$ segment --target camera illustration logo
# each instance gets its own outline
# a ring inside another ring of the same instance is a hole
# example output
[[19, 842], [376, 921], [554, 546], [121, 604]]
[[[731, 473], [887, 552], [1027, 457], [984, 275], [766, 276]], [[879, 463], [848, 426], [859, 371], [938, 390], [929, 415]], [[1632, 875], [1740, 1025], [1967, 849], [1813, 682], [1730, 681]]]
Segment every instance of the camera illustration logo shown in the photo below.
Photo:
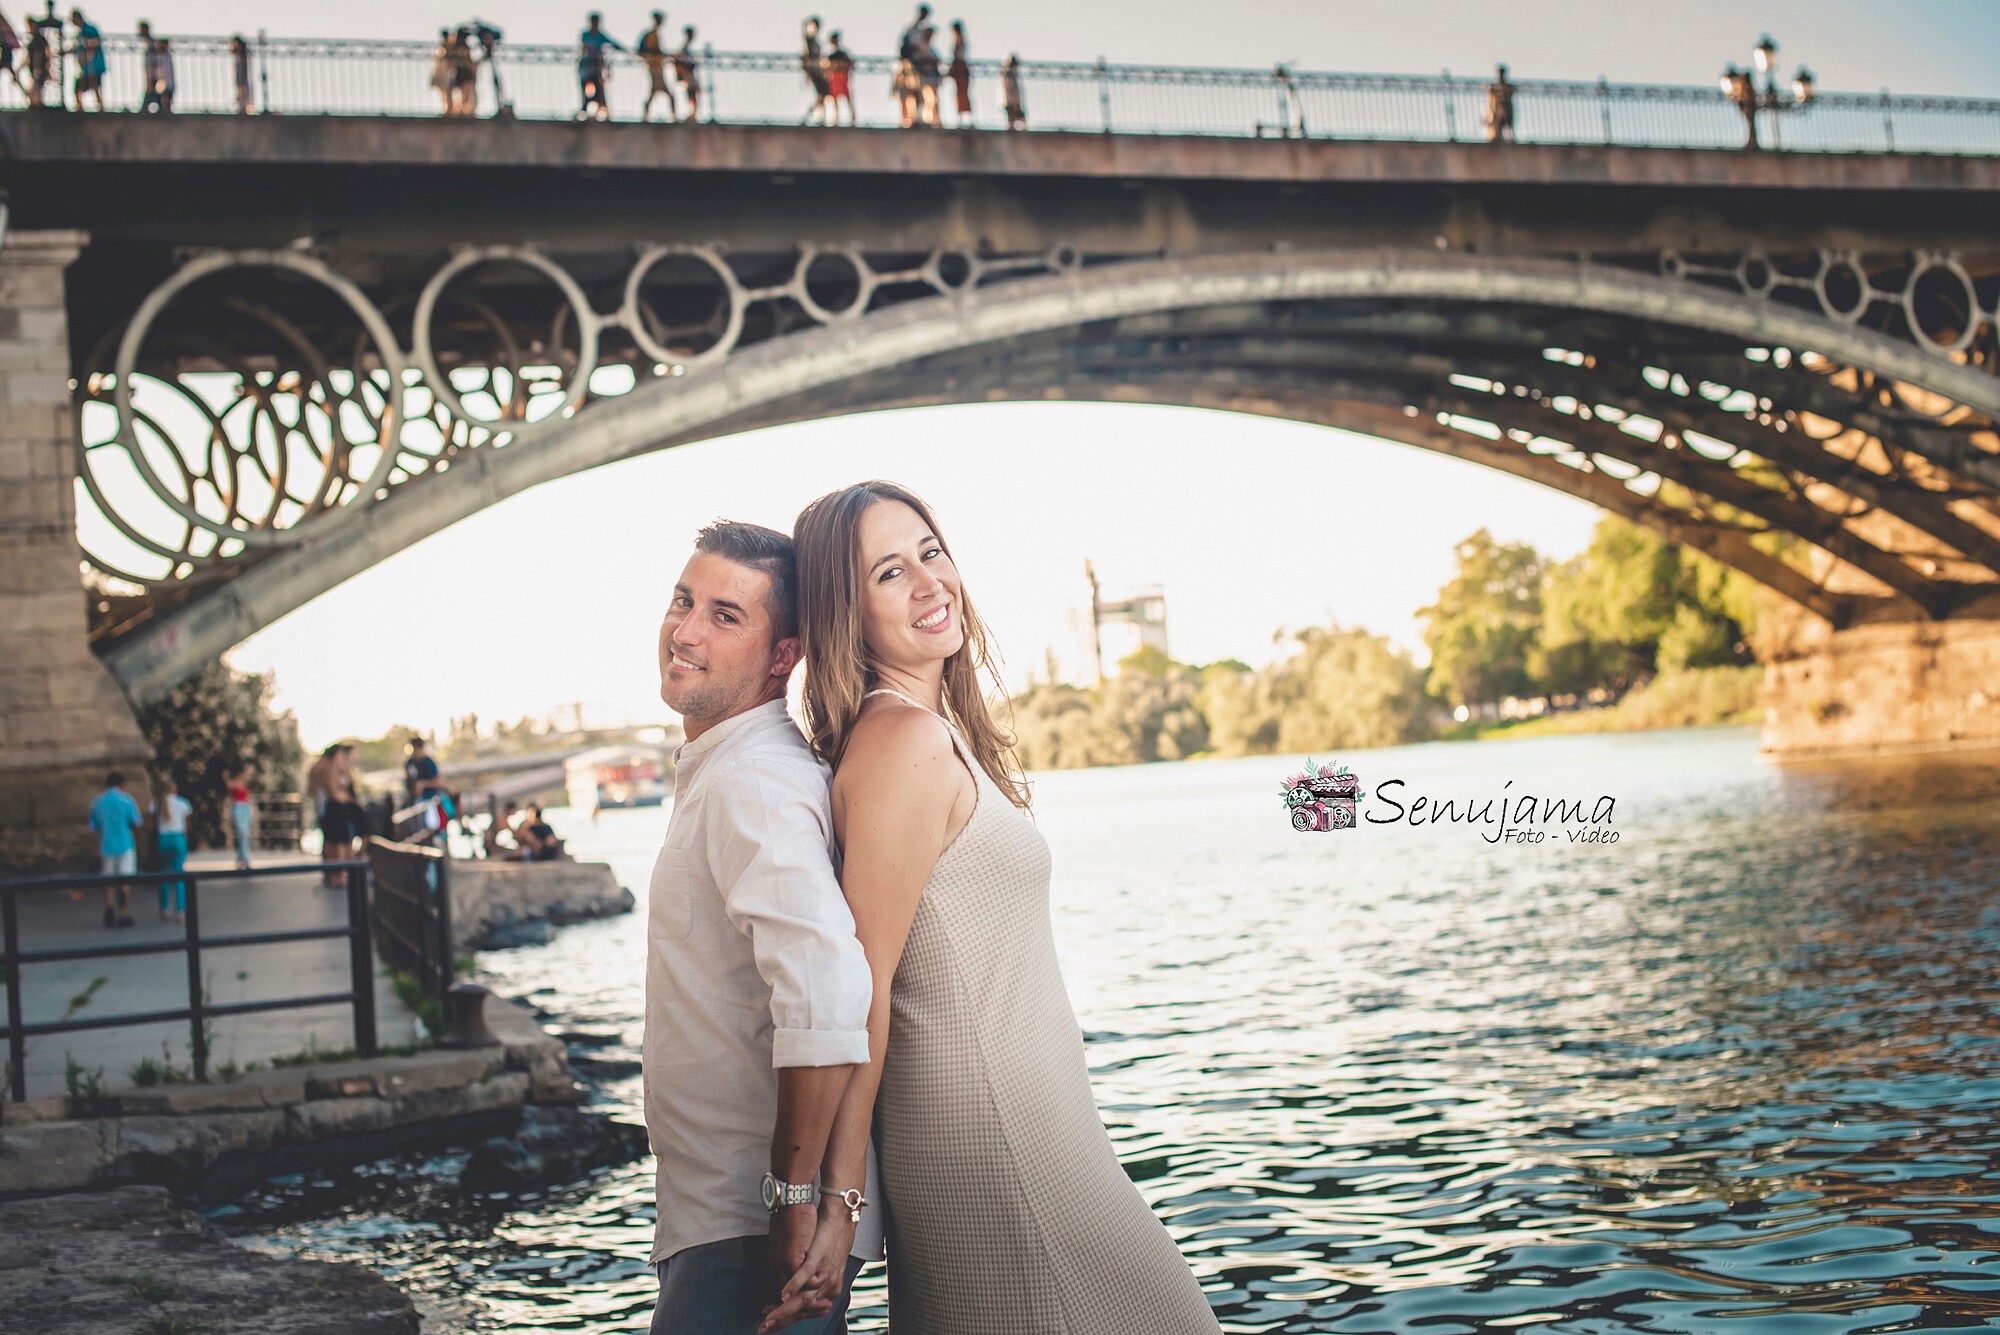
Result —
[[1300, 831], [1320, 831], [1354, 828], [1357, 822], [1357, 804], [1364, 795], [1358, 784], [1358, 776], [1349, 773], [1346, 766], [1322, 765], [1315, 767], [1308, 756], [1306, 768], [1289, 776], [1280, 791], [1294, 829]]

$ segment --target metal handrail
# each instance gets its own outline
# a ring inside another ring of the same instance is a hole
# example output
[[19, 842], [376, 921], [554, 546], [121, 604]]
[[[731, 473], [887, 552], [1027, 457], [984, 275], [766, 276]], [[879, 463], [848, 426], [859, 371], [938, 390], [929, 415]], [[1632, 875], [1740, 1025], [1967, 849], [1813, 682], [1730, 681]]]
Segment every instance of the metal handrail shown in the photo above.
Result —
[[[1414, 75], [1023, 60], [1017, 70], [1031, 128], [1126, 133], [1450, 141], [1482, 138], [1488, 82], [1484, 76]], [[437, 116], [439, 99], [429, 83], [436, 45], [426, 40], [258, 37], [250, 42], [249, 93], [257, 110], [294, 115]], [[1742, 111], [1718, 87], [1532, 79], [1513, 81], [1514, 136], [1523, 143], [1739, 148], [1745, 139]], [[1883, 151], [2000, 154], [2000, 99], [1880, 93], [1820, 92], [1807, 107], [1782, 113], [1786, 151]], [[694, 55], [704, 120], [744, 124], [797, 124], [810, 102], [797, 54], [717, 51], [705, 48]], [[578, 111], [575, 44], [501, 42], [492, 56], [515, 118], [564, 119]], [[177, 73], [175, 112], [233, 113], [237, 97], [228, 37], [171, 37]], [[140, 103], [144, 44], [134, 35], [105, 36], [107, 104], [135, 109]], [[885, 92], [899, 62], [893, 57], [854, 53], [855, 108], [869, 126], [894, 124]], [[643, 62], [630, 52], [610, 51], [611, 93], [620, 119], [634, 119], [637, 106], [617, 107], [644, 93]], [[969, 61], [985, 127], [995, 126], [1001, 62]], [[480, 113], [494, 112], [491, 72], [479, 72]], [[20, 92], [2, 84], [9, 105], [20, 105]], [[1779, 112], [1758, 112], [1775, 130]]]
[[[365, 1057], [377, 1055], [378, 1047], [374, 985], [372, 920], [368, 884], [370, 862], [363, 859], [215, 871], [188, 869], [115, 875], [57, 875], [0, 880], [0, 968], [4, 968], [8, 1021], [0, 1030], [9, 1051], [9, 1096], [18, 1102], [26, 1098], [26, 1040], [52, 1034], [185, 1021], [190, 1024], [192, 1067], [196, 1080], [206, 1079], [208, 1059], [206, 1024], [211, 1018], [337, 1004], [352, 1005], [356, 1052]], [[18, 896], [27, 892], [161, 884], [186, 883], [185, 936], [169, 941], [24, 951], [19, 943]], [[29, 1024], [24, 1021], [21, 969], [23, 965], [183, 952], [187, 958], [188, 1006], [178, 1009]], [[344, 926], [210, 936], [201, 933], [199, 885], [204, 881], [231, 881], [287, 874], [322, 874], [345, 871], [348, 920]], [[202, 950], [324, 939], [349, 940], [350, 990], [216, 1005], [205, 1000], [201, 967]]]

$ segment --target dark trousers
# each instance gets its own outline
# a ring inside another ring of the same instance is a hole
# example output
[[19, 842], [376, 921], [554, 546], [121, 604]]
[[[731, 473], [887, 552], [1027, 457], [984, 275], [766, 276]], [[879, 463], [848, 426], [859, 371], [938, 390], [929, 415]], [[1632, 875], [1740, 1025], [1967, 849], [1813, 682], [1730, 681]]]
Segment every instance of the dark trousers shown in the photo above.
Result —
[[[771, 1269], [768, 1234], [759, 1234], [682, 1249], [659, 1266], [661, 1291], [651, 1326], [651, 1335], [754, 1335], [762, 1319], [763, 1307], [775, 1303], [781, 1284]], [[846, 1335], [845, 1317], [855, 1277], [863, 1264], [861, 1258], [849, 1257], [843, 1291], [826, 1317], [804, 1319], [786, 1328], [787, 1335]]]

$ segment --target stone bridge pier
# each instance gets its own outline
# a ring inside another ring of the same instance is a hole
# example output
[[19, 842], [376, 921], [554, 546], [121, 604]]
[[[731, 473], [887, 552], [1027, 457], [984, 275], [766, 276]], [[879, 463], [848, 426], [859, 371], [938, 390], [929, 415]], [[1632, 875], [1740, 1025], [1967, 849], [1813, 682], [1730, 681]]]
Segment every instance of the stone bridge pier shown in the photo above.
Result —
[[76, 519], [77, 470], [64, 273], [87, 239], [80, 231], [11, 232], [0, 246], [0, 872], [78, 864], [94, 857], [95, 843], [86, 826], [88, 806], [110, 768], [122, 769], [143, 804], [149, 753], [129, 700], [91, 649]]

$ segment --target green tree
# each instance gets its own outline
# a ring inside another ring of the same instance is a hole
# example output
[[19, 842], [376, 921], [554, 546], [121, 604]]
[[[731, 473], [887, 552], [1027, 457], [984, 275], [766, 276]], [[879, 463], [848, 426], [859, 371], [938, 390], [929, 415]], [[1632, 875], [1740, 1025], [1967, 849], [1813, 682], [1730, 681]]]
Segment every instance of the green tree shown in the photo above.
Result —
[[1528, 668], [1529, 656], [1538, 639], [1542, 620], [1541, 589], [1547, 562], [1530, 544], [1502, 544], [1483, 528], [1456, 545], [1456, 574], [1440, 591], [1436, 603], [1419, 610], [1426, 621], [1424, 637], [1432, 658], [1428, 678], [1430, 690], [1452, 706], [1481, 704], [1529, 694], [1533, 685]]
[[1308, 628], [1295, 635], [1301, 651], [1270, 666], [1270, 698], [1279, 708], [1275, 749], [1282, 752], [1372, 748], [1396, 745], [1428, 736], [1432, 705], [1425, 692], [1425, 673], [1384, 637], [1356, 628], [1334, 626]]
[[170, 777], [194, 808], [189, 823], [190, 844], [211, 847], [225, 842], [226, 791], [222, 776], [248, 761], [257, 765], [252, 790], [265, 793], [297, 792], [302, 779], [302, 752], [296, 719], [290, 712], [276, 713], [269, 707], [275, 681], [267, 674], [241, 673], [218, 659], [140, 711], [139, 721], [153, 753], [153, 775]]

